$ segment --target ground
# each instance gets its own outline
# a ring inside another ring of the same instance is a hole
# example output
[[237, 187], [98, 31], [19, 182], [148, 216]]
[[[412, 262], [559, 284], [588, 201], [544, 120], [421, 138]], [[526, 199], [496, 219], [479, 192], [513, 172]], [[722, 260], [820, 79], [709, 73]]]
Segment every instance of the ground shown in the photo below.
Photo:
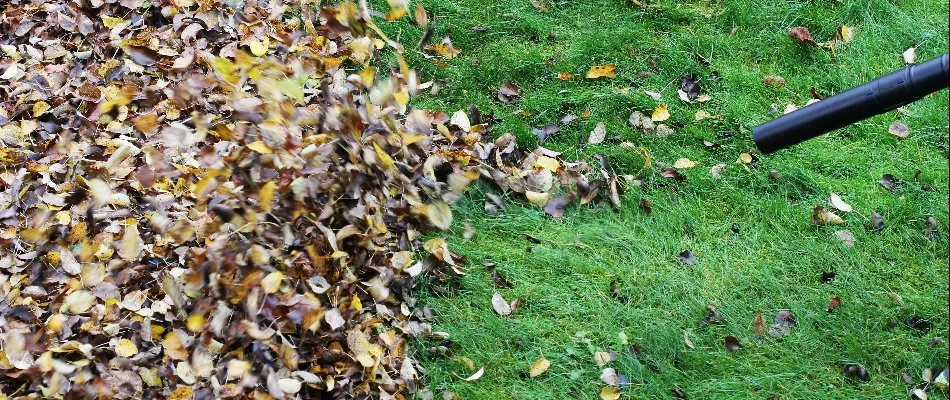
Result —
[[[630, 379], [623, 398], [671, 398], [678, 389], [691, 398], [865, 399], [906, 398], [908, 387], [900, 377], [905, 370], [916, 380], [926, 367], [939, 371], [947, 366], [947, 341], [929, 345], [948, 331], [948, 127], [946, 90], [908, 106], [742, 166], [736, 163], [739, 154], [753, 149], [750, 128], [773, 117], [769, 106], [802, 105], [812, 97], [810, 88], [829, 96], [902, 66], [901, 52], [915, 46], [921, 61], [947, 52], [948, 6], [945, 1], [651, 1], [643, 8], [628, 0], [544, 1], [514, 0], [422, 1], [434, 23], [434, 43], [448, 35], [462, 54], [441, 66], [413, 51], [408, 61], [427, 79], [446, 80], [439, 94], [413, 100], [415, 106], [455, 111], [471, 103], [498, 120], [489, 130], [493, 136], [512, 131], [529, 149], [539, 143], [530, 130], [556, 121], [562, 114], [590, 112], [589, 119], [574, 121], [543, 146], [594, 162], [593, 154], [605, 153], [617, 174], [639, 174], [644, 158], [619, 144], [626, 141], [648, 150], [654, 161], [671, 164], [683, 156], [698, 163], [679, 184], [660, 176], [657, 168], [640, 174], [649, 189], [628, 188], [619, 211], [607, 205], [569, 207], [565, 217], [556, 220], [531, 205], [514, 204], [496, 217], [483, 212], [485, 185], [454, 206], [456, 221], [448, 238], [452, 249], [468, 256], [468, 274], [453, 294], [420, 287], [421, 301], [434, 309], [434, 327], [452, 335], [447, 343], [418, 343], [428, 386], [438, 396], [450, 390], [463, 399], [521, 399], [596, 398], [604, 385], [593, 353], [610, 349], [620, 356], [608, 366]], [[649, 113], [658, 103], [643, 91], [661, 92], [677, 125], [672, 136], [643, 135], [626, 122], [632, 110]], [[840, 24], [856, 29], [855, 39], [835, 52], [797, 43], [787, 34], [789, 27], [806, 26], [818, 41], [831, 40]], [[790, 310], [799, 321], [784, 338], [756, 338], [752, 322], [760, 309], [768, 325], [779, 310]], [[812, 224], [812, 208], [827, 204], [832, 191], [854, 207], [837, 227]], [[682, 74], [694, 73], [713, 100], [699, 105], [682, 104], [676, 94]], [[415, 44], [424, 30], [407, 22], [387, 23], [384, 28], [403, 43]], [[507, 299], [523, 298], [525, 304], [509, 317], [495, 314], [489, 301], [496, 291]], [[499, 86], [509, 79], [523, 90], [523, 99], [513, 106], [494, 100]], [[609, 139], [602, 144], [578, 146], [579, 137], [591, 131], [597, 122], [604, 122]], [[618, 64], [616, 79], [583, 80], [589, 66]], [[869, 383], [843, 377], [841, 367], [855, 363], [870, 372]], [[552, 362], [549, 371], [534, 379], [527, 374], [532, 362], [543, 356]], [[487, 263], [494, 263], [513, 288], [495, 288]], [[725, 320], [721, 326], [703, 323], [707, 305], [715, 305]], [[887, 133], [896, 119], [908, 124], [911, 134], [904, 140]], [[914, 314], [930, 322], [930, 329], [912, 329], [903, 321]], [[878, 181], [889, 173], [904, 183], [893, 193]], [[781, 75], [788, 83], [783, 89], [762, 84], [766, 75]], [[693, 121], [698, 109], [725, 116], [724, 120]], [[744, 347], [733, 354], [722, 343], [727, 335], [737, 337]], [[833, 234], [840, 229], [853, 232], [854, 246], [849, 248]], [[683, 265], [676, 257], [686, 249], [695, 254], [696, 265]], [[879, 232], [872, 228], [871, 209], [883, 216], [884, 228]], [[729, 166], [718, 180], [708, 170], [719, 162]], [[842, 307], [830, 313], [825, 310], [831, 297], [840, 297]], [[461, 379], [484, 367], [484, 377], [468, 383]], [[429, 347], [447, 346], [453, 355], [430, 354]], [[927, 217], [937, 220], [935, 233], [924, 233]], [[646, 198], [654, 210], [649, 217], [637, 205]], [[463, 222], [473, 225], [476, 236], [465, 240]], [[573, 81], [558, 80], [558, 71], [577, 74]], [[835, 280], [823, 283], [822, 273], [835, 271]], [[722, 145], [708, 150], [703, 139]], [[687, 331], [695, 348], [683, 343]], [[947, 398], [934, 390], [930, 398]]]

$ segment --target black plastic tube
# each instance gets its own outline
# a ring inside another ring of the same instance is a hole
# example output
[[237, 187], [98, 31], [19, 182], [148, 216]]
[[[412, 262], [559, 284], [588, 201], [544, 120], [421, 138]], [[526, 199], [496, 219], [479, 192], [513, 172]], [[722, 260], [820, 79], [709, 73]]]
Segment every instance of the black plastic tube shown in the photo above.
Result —
[[757, 126], [753, 130], [753, 138], [758, 149], [765, 154], [774, 152], [837, 129], [888, 111], [915, 101], [927, 95], [948, 87], [950, 80], [950, 59], [946, 54], [919, 64], [914, 64], [857, 87], [815, 103]]

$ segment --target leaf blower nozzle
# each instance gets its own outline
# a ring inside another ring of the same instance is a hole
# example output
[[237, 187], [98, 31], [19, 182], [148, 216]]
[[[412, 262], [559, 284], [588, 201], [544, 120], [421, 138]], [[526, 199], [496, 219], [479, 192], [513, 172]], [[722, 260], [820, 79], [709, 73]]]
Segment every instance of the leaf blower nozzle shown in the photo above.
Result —
[[758, 149], [765, 154], [774, 152], [851, 124], [894, 109], [918, 100], [927, 95], [948, 87], [950, 80], [950, 56], [944, 55], [919, 64], [914, 64], [844, 92], [825, 99], [762, 124], [753, 129], [753, 138]]

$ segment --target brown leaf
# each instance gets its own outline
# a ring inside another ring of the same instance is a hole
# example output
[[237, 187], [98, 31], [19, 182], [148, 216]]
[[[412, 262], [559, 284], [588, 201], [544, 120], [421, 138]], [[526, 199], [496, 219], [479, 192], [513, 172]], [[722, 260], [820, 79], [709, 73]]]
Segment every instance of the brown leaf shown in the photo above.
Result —
[[831, 313], [837, 309], [841, 307], [841, 301], [840, 297], [836, 296], [835, 296], [830, 299], [827, 309], [827, 312]]
[[568, 192], [563, 195], [554, 198], [548, 201], [544, 207], [544, 211], [555, 218], [559, 218], [563, 216], [565, 211], [565, 208], [577, 199], [577, 195], [573, 192]]
[[783, 77], [776, 75], [767, 75], [763, 80], [764, 84], [774, 87], [781, 88], [786, 86], [786, 81]]
[[739, 350], [743, 347], [737, 338], [733, 336], [726, 336], [724, 340], [724, 344], [726, 348], [730, 352], [735, 352]]
[[802, 44], [810, 44], [814, 45], [816, 43], [810, 32], [807, 28], [803, 27], [794, 27], [789, 30], [788, 33], [794, 40]]
[[588, 144], [598, 144], [602, 143], [605, 139], [606, 135], [606, 131], [605, 126], [603, 122], [599, 122], [595, 127], [590, 133], [588, 137]]
[[521, 99], [522, 93], [520, 88], [510, 81], [505, 80], [502, 84], [500, 88], [497, 96], [498, 100], [504, 103], [508, 104], [512, 104], [516, 103]]
[[884, 228], [884, 221], [882, 216], [872, 209], [870, 212], [871, 214], [872, 228], [874, 232], [881, 232]]
[[754, 332], [756, 336], [760, 337], [764, 337], [766, 334], [766, 324], [762, 314], [761, 310], [759, 310], [755, 317], [753, 322]]

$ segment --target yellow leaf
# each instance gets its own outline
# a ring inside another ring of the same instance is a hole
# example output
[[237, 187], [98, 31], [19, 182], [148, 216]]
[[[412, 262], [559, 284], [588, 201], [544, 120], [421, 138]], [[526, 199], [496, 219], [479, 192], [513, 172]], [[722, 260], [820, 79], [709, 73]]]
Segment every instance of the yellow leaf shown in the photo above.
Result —
[[302, 103], [304, 99], [303, 85], [299, 81], [291, 79], [285, 79], [281, 80], [278, 86], [283, 94], [297, 101]]
[[226, 82], [234, 84], [240, 79], [235, 72], [235, 66], [233, 62], [226, 58], [220, 57], [213, 57], [212, 62], [212, 67], [216, 73], [218, 73]]
[[838, 28], [837, 33], [837, 39], [846, 44], [852, 41], [855, 35], [855, 30], [848, 26], [843, 25]]
[[551, 196], [550, 193], [544, 192], [540, 192], [526, 191], [525, 195], [529, 202], [537, 206], [543, 206], [547, 203]]
[[425, 213], [431, 223], [439, 229], [446, 230], [450, 228], [453, 219], [453, 215], [450, 207], [445, 202], [436, 202], [436, 203], [425, 206]]
[[271, 294], [277, 292], [280, 286], [283, 276], [283, 274], [279, 271], [275, 271], [270, 273], [261, 280], [261, 286], [265, 293]]
[[599, 396], [602, 400], [616, 400], [620, 398], [621, 394], [619, 390], [615, 387], [609, 386], [602, 389]]
[[587, 79], [594, 79], [606, 77], [609, 78], [615, 78], [616, 76], [615, 72], [618, 66], [613, 64], [608, 64], [604, 65], [600, 65], [592, 66], [587, 73], [586, 76]]
[[247, 144], [248, 148], [262, 154], [270, 154], [274, 151], [269, 147], [262, 141], [257, 141]]
[[262, 185], [258, 193], [258, 204], [262, 212], [267, 213], [271, 211], [277, 188], [277, 183], [271, 180]]
[[260, 57], [265, 55], [268, 49], [269, 45], [269, 38], [266, 38], [262, 41], [252, 41], [249, 43], [249, 47], [252, 54], [256, 56]]
[[680, 158], [675, 161], [673, 167], [679, 169], [687, 169], [695, 167], [697, 165], [695, 161], [690, 160], [687, 158]]
[[670, 118], [670, 114], [666, 103], [661, 103], [656, 107], [651, 116], [651, 121], [658, 122], [665, 121]]
[[551, 364], [549, 360], [542, 355], [542, 357], [534, 362], [531, 367], [529, 371], [529, 376], [533, 378], [541, 375], [545, 373], [549, 368]]
[[101, 15], [100, 18], [102, 19], [103, 23], [108, 29], [112, 29], [113, 28], [117, 25], [126, 21], [127, 20], [106, 15]]
[[417, 3], [417, 6], [415, 10], [415, 18], [418, 25], [424, 28], [427, 27], [429, 18], [426, 11], [421, 3]]
[[121, 357], [130, 357], [138, 353], [137, 347], [131, 340], [127, 339], [120, 339], [116, 344], [114, 349], [116, 354]]
[[189, 316], [186, 322], [186, 326], [189, 331], [197, 333], [203, 328], [206, 318], [203, 314], [196, 313]]
[[121, 258], [128, 261], [133, 261], [137, 259], [142, 249], [143, 242], [139, 234], [137, 226], [137, 220], [133, 219], [130, 219], [123, 235], [118, 252]]
[[373, 146], [377, 157], [380, 164], [384, 169], [391, 169], [394, 165], [394, 160], [375, 142], [373, 142]]
[[363, 84], [363, 85], [368, 87], [373, 85], [375, 78], [376, 72], [376, 68], [372, 67], [366, 67], [358, 73]]
[[41, 100], [34, 103], [32, 110], [33, 117], [35, 118], [40, 116], [52, 107], [46, 102]]
[[741, 153], [737, 161], [738, 164], [750, 164], [753, 160], [751, 154], [747, 153]]
[[572, 81], [574, 78], [575, 74], [570, 73], [566, 72], [558, 72], [558, 78], [564, 81]]
[[190, 388], [192, 387], [182, 385], [169, 394], [166, 400], [194, 400], [195, 396], [194, 390]]
[[358, 296], [353, 295], [351, 299], [350, 305], [350, 309], [356, 310], [358, 311], [362, 310], [363, 307], [361, 302], [358, 297]]
[[535, 162], [535, 166], [544, 169], [554, 172], [558, 170], [560, 166], [559, 162], [555, 159], [550, 157], [544, 156], [540, 156]]

